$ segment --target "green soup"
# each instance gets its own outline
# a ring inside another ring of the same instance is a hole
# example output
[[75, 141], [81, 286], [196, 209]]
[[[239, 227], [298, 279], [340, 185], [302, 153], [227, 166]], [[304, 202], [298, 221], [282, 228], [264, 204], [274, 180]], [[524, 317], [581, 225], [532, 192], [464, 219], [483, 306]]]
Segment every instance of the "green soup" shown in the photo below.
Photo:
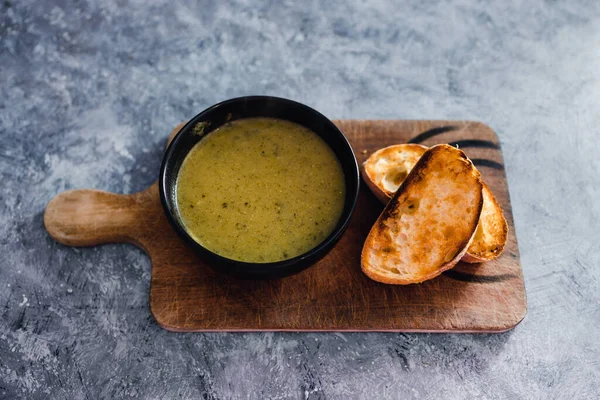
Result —
[[333, 231], [342, 213], [346, 191], [344, 176], [340, 163], [331, 149], [318, 135], [306, 128], [288, 121], [264, 118], [250, 118], [231, 122], [208, 134], [187, 155], [180, 169], [177, 180], [177, 201], [180, 218], [189, 234], [200, 244], [213, 252], [228, 258], [242, 261], [264, 263], [293, 258], [317, 246]]

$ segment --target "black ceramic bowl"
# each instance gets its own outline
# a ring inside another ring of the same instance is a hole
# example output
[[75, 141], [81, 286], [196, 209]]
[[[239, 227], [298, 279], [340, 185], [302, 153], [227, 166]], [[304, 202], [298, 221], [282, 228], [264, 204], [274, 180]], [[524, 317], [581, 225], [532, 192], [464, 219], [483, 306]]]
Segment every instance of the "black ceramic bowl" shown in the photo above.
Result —
[[[359, 188], [359, 174], [358, 165], [352, 149], [344, 135], [329, 119], [310, 107], [288, 99], [264, 96], [250, 96], [228, 100], [212, 106], [191, 119], [177, 134], [166, 151], [161, 167], [159, 182], [161, 201], [167, 218], [175, 230], [214, 270], [242, 277], [259, 278], [280, 277], [296, 273], [310, 266], [330, 251], [346, 229], [356, 204]], [[177, 176], [183, 161], [193, 146], [209, 133], [229, 121], [252, 117], [267, 117], [292, 121], [309, 129], [322, 137], [335, 153], [341, 164], [345, 176], [346, 196], [342, 214], [333, 232], [321, 243], [309, 251], [296, 257], [278, 262], [262, 263], [243, 262], [223, 257], [207, 249], [193, 239], [185, 229], [178, 213], [176, 190]], [[202, 127], [204, 135], [199, 135], [194, 133], [195, 127]]]

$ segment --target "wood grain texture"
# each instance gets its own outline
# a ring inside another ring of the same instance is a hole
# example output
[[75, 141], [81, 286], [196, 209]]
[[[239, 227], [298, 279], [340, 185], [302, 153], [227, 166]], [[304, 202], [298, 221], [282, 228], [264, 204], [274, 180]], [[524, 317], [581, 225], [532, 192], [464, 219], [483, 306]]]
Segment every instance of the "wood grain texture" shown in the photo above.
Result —
[[163, 213], [156, 183], [144, 191], [130, 195], [119, 195], [93, 190], [70, 191], [59, 195], [48, 204], [44, 218], [46, 228], [52, 237], [62, 243], [75, 246], [86, 246], [111, 242], [130, 242], [142, 247], [150, 256], [152, 263], [150, 308], [158, 323], [166, 329], [177, 331], [411, 331], [434, 332], [500, 332], [512, 328], [522, 320], [526, 311], [525, 291], [502, 155], [496, 134], [486, 125], [476, 122], [446, 121], [398, 121], [342, 120], [336, 122], [350, 140], [360, 164], [374, 151], [384, 146], [411, 141], [429, 145], [444, 143], [456, 143], [472, 159], [503, 208], [509, 227], [509, 236], [503, 255], [496, 260], [480, 264], [459, 263], [455, 268], [434, 279], [418, 285], [394, 286], [377, 283], [364, 276], [360, 269], [360, 254], [364, 240], [383, 207], [363, 183], [351, 223], [339, 243], [324, 259], [300, 274], [278, 280], [240, 280], [216, 274], [191, 251], [170, 227]]

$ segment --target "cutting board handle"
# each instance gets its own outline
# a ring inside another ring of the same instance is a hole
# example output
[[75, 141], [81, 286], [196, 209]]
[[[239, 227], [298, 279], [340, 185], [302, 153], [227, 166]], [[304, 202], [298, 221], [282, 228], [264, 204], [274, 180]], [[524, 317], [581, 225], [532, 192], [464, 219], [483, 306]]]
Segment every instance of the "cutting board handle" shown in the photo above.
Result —
[[107, 243], [122, 242], [131, 242], [132, 227], [136, 226], [137, 215], [136, 211], [137, 195], [120, 195], [98, 190], [73, 190], [64, 192], [53, 198], [47, 206], [44, 215], [44, 224], [51, 237], [63, 244], [73, 246], [89, 246]]
[[[158, 198], [158, 189], [156, 183], [144, 191], [129, 195], [122, 195], [91, 189], [66, 191], [53, 198], [47, 206], [44, 215], [44, 224], [51, 237], [62, 244], [73, 246], [90, 246], [108, 243], [127, 242], [139, 244], [139, 237], [140, 226], [146, 225], [144, 208]], [[167, 141], [167, 145], [185, 124], [181, 123], [174, 128]]]

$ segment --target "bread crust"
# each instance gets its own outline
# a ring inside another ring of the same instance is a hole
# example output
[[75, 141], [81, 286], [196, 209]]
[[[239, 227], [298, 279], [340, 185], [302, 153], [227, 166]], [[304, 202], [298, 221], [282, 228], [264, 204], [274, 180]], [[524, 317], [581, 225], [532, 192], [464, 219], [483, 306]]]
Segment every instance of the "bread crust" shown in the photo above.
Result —
[[[367, 236], [361, 255], [361, 268], [368, 277], [382, 283], [403, 285], [422, 282], [432, 278], [453, 267], [463, 256], [474, 237], [483, 205], [483, 185], [480, 175], [464, 152], [448, 145], [438, 145], [432, 147], [424, 153], [390, 200]], [[455, 214], [461, 220], [453, 219], [444, 208], [457, 210]], [[423, 208], [434, 208], [436, 204], [441, 213], [437, 215], [432, 211]], [[406, 261], [410, 252], [411, 261]]]

